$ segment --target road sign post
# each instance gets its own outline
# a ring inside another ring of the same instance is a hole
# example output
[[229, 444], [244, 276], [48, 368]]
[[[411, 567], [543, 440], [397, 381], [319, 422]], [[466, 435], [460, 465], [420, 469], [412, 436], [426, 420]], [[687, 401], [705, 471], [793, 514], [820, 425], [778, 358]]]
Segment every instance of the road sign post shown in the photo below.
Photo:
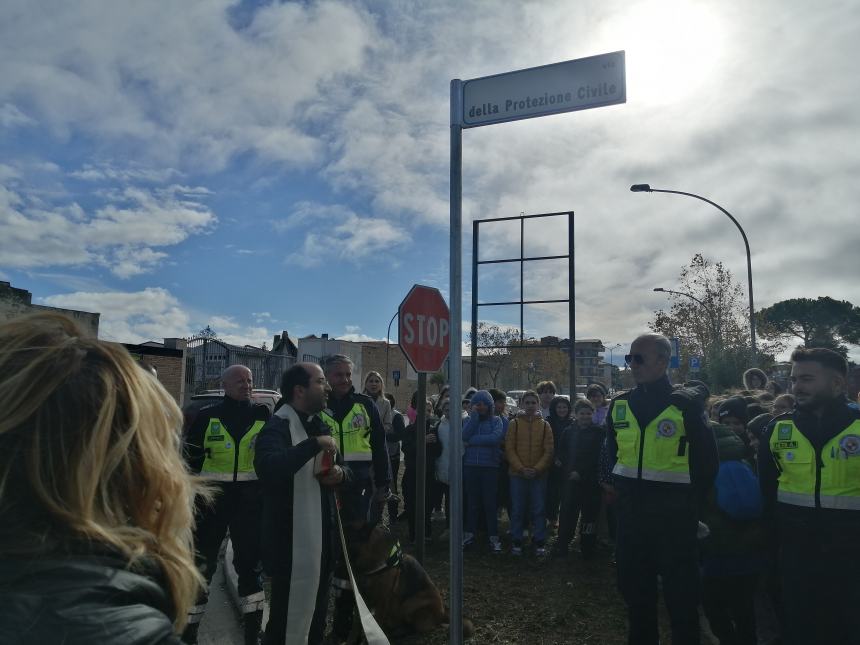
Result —
[[[462, 359], [460, 347], [462, 340], [462, 129], [617, 104], [626, 102], [625, 52], [619, 51], [607, 54], [465, 81], [452, 79], [450, 89], [450, 318], [449, 329], [455, 351], [451, 353], [449, 365], [449, 380], [452, 399], [462, 395]], [[450, 559], [450, 615], [449, 642], [458, 645], [463, 643], [462, 622], [462, 466], [457, 451], [451, 451], [449, 482], [451, 496]], [[452, 414], [450, 420], [451, 445], [460, 445], [462, 440], [462, 420], [458, 414]], [[573, 381], [571, 395], [576, 393]]]
[[425, 514], [426, 508], [425, 494], [426, 488], [426, 449], [425, 436], [427, 419], [426, 406], [426, 391], [427, 373], [440, 370], [448, 357], [450, 344], [449, 322], [450, 314], [448, 307], [438, 289], [415, 284], [402, 302], [398, 311], [399, 327], [399, 344], [411, 366], [418, 372], [418, 391], [416, 399], [417, 412], [416, 427], [416, 460], [415, 511], [416, 558], [423, 564], [425, 549], [424, 539], [426, 528]]

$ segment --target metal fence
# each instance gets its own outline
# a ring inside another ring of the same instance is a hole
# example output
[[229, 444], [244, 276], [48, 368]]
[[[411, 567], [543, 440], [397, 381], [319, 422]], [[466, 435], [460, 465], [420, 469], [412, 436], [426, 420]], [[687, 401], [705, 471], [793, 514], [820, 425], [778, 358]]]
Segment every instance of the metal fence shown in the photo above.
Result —
[[187, 340], [186, 349], [186, 392], [194, 394], [207, 390], [220, 388], [220, 377], [224, 369], [236, 364], [248, 367], [252, 371], [255, 389], [279, 389], [282, 373], [295, 363], [295, 358], [287, 354], [273, 353], [267, 350], [247, 346], [243, 347], [231, 345], [215, 338], [203, 337], [193, 337]]

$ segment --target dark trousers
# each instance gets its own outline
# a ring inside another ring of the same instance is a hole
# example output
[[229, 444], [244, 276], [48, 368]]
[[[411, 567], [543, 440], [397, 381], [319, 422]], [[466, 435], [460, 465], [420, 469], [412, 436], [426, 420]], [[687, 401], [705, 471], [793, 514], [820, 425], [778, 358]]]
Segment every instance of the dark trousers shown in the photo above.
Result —
[[432, 503], [433, 509], [440, 509], [444, 511], [446, 527], [450, 525], [450, 501], [449, 484], [436, 480], [431, 493], [433, 499]]
[[756, 645], [757, 641], [754, 600], [759, 578], [758, 574], [737, 575], [739, 576], [704, 577], [702, 581], [703, 595], [703, 606], [713, 634], [718, 637], [721, 645]]
[[[290, 576], [272, 576], [271, 581], [270, 614], [265, 633], [263, 645], [285, 645], [290, 586]], [[322, 576], [325, 582], [320, 585], [317, 596], [316, 607], [307, 640], [308, 645], [318, 645], [322, 643], [324, 636], [330, 584], [329, 580], [330, 576]], [[323, 562], [323, 567], [327, 566]]]
[[586, 482], [566, 481], [564, 488], [559, 519], [558, 547], [563, 550], [567, 548], [574, 537], [577, 523], [580, 523], [580, 542], [583, 557], [592, 557], [596, 547], [597, 532], [596, 531], [601, 502], [601, 490], [596, 482]]
[[[858, 527], [846, 521], [844, 526], [829, 526], [827, 532], [810, 521], [806, 526], [789, 525], [780, 527], [780, 550], [779, 565], [784, 617], [782, 634], [785, 645], [820, 644], [859, 645], [860, 640], [860, 564], [857, 557]], [[856, 510], [839, 512], [857, 514]]]
[[564, 474], [560, 467], [551, 466], [547, 475], [547, 485], [545, 507], [545, 513], [547, 521], [551, 523], [559, 519], [559, 511], [561, 503], [565, 493], [565, 487]]
[[[196, 528], [194, 534], [197, 565], [209, 586], [217, 567], [219, 550], [229, 528], [234, 555], [233, 564], [238, 576], [238, 593], [246, 631], [246, 642], [255, 641], [262, 617], [262, 609], [265, 601], [261, 581], [261, 551], [260, 532], [262, 507], [260, 491], [258, 482], [234, 482], [219, 485], [220, 489], [212, 506], [199, 502], [196, 511]], [[189, 617], [189, 623], [183, 635], [185, 642], [195, 642], [200, 622], [208, 600], [208, 593], [202, 590]]]
[[[409, 536], [410, 540], [414, 541], [416, 537], [415, 533], [417, 505], [416, 492], [415, 469], [414, 465], [410, 465], [409, 467], [405, 468], [402, 488], [404, 497], [405, 509], [407, 516]], [[435, 480], [432, 476], [432, 474], [428, 472], [426, 477], [424, 494], [425, 500], [425, 537], [431, 537], [431, 506], [432, 490]]]
[[498, 536], [497, 503], [497, 467], [464, 466], [463, 475], [463, 480], [466, 503], [465, 531], [474, 534], [477, 529], [479, 512], [482, 508], [489, 536]]
[[673, 509], [669, 510], [656, 509], [619, 497], [617, 505], [618, 518], [617, 541], [617, 568], [619, 589], [628, 607], [629, 632], [628, 645], [658, 645], [658, 575], [662, 578], [663, 597], [670, 617], [673, 645], [700, 645], [698, 610], [700, 600], [700, 583], [697, 546], [697, 519], [693, 512]]

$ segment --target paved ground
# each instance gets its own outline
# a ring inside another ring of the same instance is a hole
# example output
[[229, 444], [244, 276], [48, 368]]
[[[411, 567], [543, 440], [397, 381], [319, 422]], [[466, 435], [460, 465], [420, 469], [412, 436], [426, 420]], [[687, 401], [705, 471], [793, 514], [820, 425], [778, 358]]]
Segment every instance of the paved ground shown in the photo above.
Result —
[[238, 613], [226, 586], [222, 563], [217, 570], [210, 587], [210, 596], [207, 608], [198, 636], [198, 645], [243, 645], [243, 633], [240, 625]]

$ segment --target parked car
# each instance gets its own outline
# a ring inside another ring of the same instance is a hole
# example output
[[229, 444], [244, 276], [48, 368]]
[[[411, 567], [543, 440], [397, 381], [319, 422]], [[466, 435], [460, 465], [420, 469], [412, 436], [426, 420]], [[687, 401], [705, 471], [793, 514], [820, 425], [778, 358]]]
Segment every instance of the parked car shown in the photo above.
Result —
[[508, 416], [512, 418], [517, 415], [520, 411], [518, 401], [511, 396], [506, 396], [506, 412]]
[[[183, 405], [184, 424], [184, 428], [188, 429], [194, 421], [199, 411], [205, 407], [216, 404], [222, 400], [224, 394], [223, 390], [209, 390], [193, 395], [187, 404]], [[261, 389], [252, 391], [252, 402], [266, 405], [272, 413], [281, 396], [278, 391]]]
[[516, 403], [518, 408], [522, 395], [527, 391], [525, 390], [509, 390], [507, 393], [508, 397], [512, 398]]

